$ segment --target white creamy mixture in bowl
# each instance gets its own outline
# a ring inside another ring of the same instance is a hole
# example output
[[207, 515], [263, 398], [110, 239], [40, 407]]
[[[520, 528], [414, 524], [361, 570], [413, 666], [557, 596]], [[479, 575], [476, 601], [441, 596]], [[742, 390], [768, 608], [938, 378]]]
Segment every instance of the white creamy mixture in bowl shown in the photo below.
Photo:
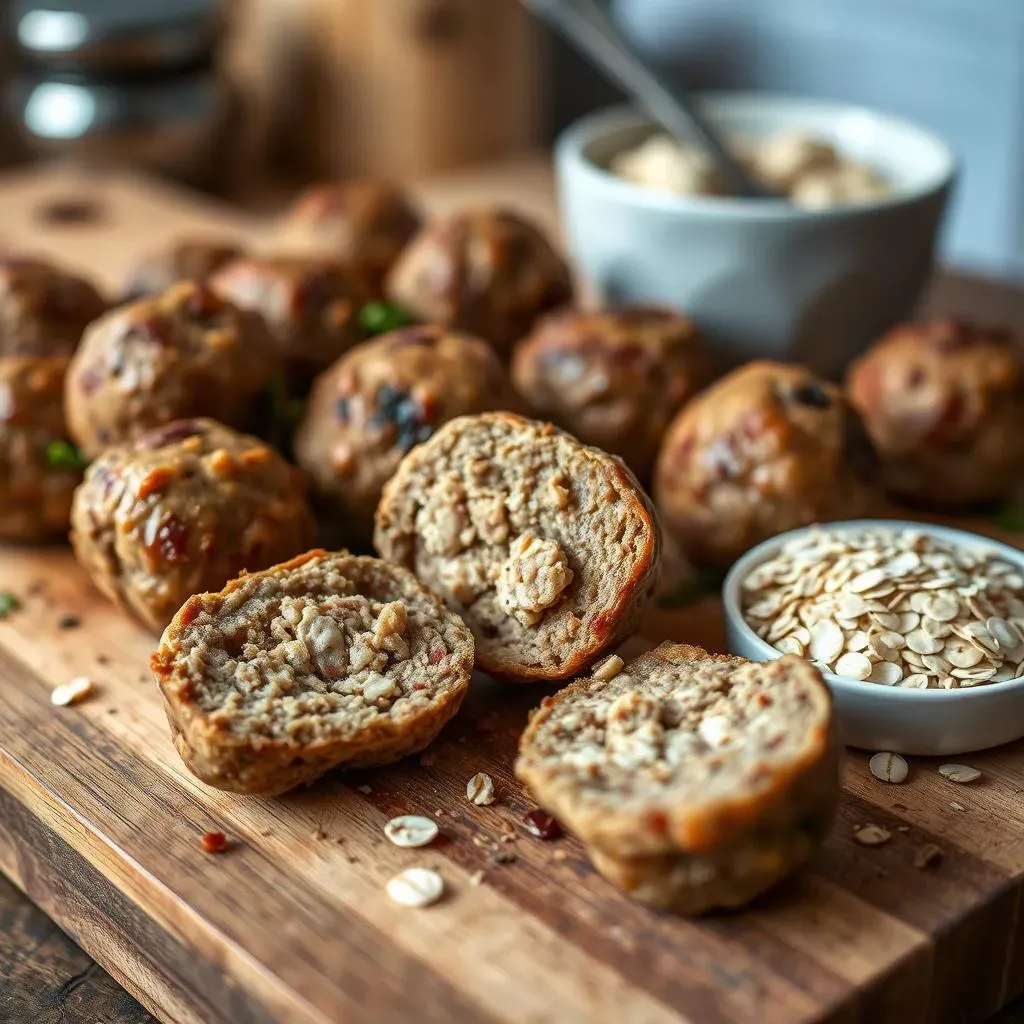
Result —
[[[800, 129], [776, 131], [763, 139], [732, 139], [728, 144], [738, 160], [755, 179], [780, 196], [787, 196], [794, 205], [811, 210], [884, 199], [894, 192], [893, 184], [880, 172], [868, 164], [844, 155], [837, 146]], [[654, 134], [634, 147], [628, 148], [613, 157], [608, 168], [620, 178], [654, 190], [683, 195], [727, 195], [707, 155], [699, 148], [681, 143], [663, 134]]]
[[1002, 744], [1024, 736], [1024, 552], [962, 530], [902, 521], [862, 520], [791, 531], [757, 546], [735, 563], [723, 585], [728, 649], [754, 660], [769, 660], [791, 652], [818, 663], [833, 692], [845, 742], [853, 746], [911, 754], [950, 755]]

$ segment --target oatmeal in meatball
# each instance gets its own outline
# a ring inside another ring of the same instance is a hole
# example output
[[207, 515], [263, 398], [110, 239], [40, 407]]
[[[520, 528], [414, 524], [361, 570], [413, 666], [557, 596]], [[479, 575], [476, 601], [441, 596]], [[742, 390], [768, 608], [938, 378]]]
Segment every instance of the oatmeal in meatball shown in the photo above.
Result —
[[660, 440], [671, 418], [704, 382], [705, 369], [694, 325], [682, 315], [657, 308], [636, 308], [602, 312], [564, 311], [548, 315], [516, 349], [512, 365], [513, 384], [539, 417], [553, 421], [586, 443], [621, 456], [642, 479], [649, 475]]
[[181, 238], [160, 250], [146, 255], [132, 272], [125, 290], [126, 302], [164, 291], [179, 281], [190, 280], [205, 281], [223, 265], [242, 256], [245, 252], [238, 243], [227, 238]]
[[69, 441], [64, 420], [62, 396], [67, 360], [60, 357], [28, 357], [0, 356], [0, 541], [34, 542], [53, 538], [67, 533], [73, 492], [82, 477], [80, 458]]
[[736, 370], [693, 399], [675, 418], [664, 439], [655, 468], [654, 495], [664, 529], [695, 562], [726, 566], [753, 545], [775, 534], [818, 521], [856, 515], [865, 497], [855, 461], [869, 456], [860, 449], [856, 415], [848, 408], [838, 388], [815, 378], [807, 368], [759, 361]]
[[850, 400], [860, 413], [878, 452], [886, 487], [900, 497], [940, 505], [965, 505], [1003, 498], [1012, 490], [1024, 468], [1024, 353], [1007, 333], [947, 320], [897, 326], [851, 367], [847, 382]]
[[170, 423], [125, 445], [108, 449], [90, 466], [74, 497], [71, 538], [75, 553], [99, 590], [153, 631], [162, 630], [185, 600], [195, 593], [217, 590], [243, 570], [256, 571], [301, 553], [313, 544], [315, 529], [299, 472], [264, 443], [206, 418]]
[[358, 311], [371, 297], [371, 290], [360, 272], [348, 265], [323, 259], [285, 256], [281, 257], [254, 257], [235, 261], [225, 266], [211, 278], [211, 287], [224, 298], [240, 307], [261, 314], [269, 328], [294, 391], [307, 389], [313, 378], [359, 340]]
[[0, 256], [0, 355], [49, 356], [69, 356], [77, 347], [88, 324], [101, 315], [109, 307], [100, 294], [88, 281], [34, 258]]
[[462, 211], [428, 224], [411, 242], [387, 279], [387, 297], [422, 321], [440, 323], [481, 337], [493, 344], [502, 356], [507, 356], [515, 342], [527, 334], [539, 316], [571, 299], [572, 287], [568, 269], [541, 231], [522, 216], [503, 209], [481, 208]]
[[371, 180], [354, 180], [335, 184], [323, 184], [309, 188], [296, 200], [282, 221], [277, 238], [278, 248], [284, 252], [327, 257], [358, 266], [379, 296], [382, 291], [385, 277], [421, 224], [420, 214], [405, 192], [391, 183]]
[[513, 402], [504, 369], [491, 348], [483, 341], [437, 326], [414, 326], [395, 331], [355, 347], [316, 381], [296, 441], [296, 457], [349, 533], [348, 542], [368, 540], [372, 532], [373, 515], [382, 489], [404, 455], [417, 444], [429, 438], [441, 424], [459, 415], [508, 408]]
[[92, 325], [70, 365], [66, 387], [66, 405], [69, 428], [81, 450], [92, 457], [108, 445], [130, 440], [150, 429], [178, 419], [209, 414], [230, 425], [244, 425], [259, 394], [280, 367], [272, 340], [260, 316], [232, 305], [198, 282], [186, 281], [163, 293], [114, 310]]

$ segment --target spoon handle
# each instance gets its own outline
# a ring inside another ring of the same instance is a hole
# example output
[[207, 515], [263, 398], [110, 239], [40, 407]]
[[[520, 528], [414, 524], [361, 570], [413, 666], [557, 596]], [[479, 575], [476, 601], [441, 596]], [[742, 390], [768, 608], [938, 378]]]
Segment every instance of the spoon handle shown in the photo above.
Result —
[[669, 83], [651, 70], [602, 7], [593, 0], [525, 0], [534, 13], [571, 42], [624, 88], [644, 109], [647, 114], [676, 138], [694, 140], [710, 155], [721, 177], [732, 193], [748, 197], [769, 197], [771, 193], [753, 180], [721, 143], [716, 133], [696, 110], [686, 91], [674, 83]]

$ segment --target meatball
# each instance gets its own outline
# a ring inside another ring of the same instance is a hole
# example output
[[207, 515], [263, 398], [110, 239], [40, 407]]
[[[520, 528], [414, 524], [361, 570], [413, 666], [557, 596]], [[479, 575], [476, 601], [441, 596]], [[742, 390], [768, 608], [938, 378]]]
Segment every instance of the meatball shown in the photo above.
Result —
[[572, 285], [567, 267], [544, 236], [531, 222], [508, 210], [483, 208], [462, 211], [427, 225], [408, 246], [388, 277], [386, 288], [388, 297], [420, 320], [439, 323], [477, 335], [491, 342], [503, 357], [508, 355], [514, 343], [526, 335], [541, 315], [571, 299]]
[[1003, 498], [1011, 491], [1024, 468], [1024, 357], [1008, 334], [947, 320], [937, 320], [895, 328], [850, 368], [847, 383], [850, 400], [860, 413], [878, 452], [885, 484], [891, 492], [907, 499], [939, 505], [960, 506]]
[[206, 418], [169, 423], [125, 445], [107, 449], [89, 468], [73, 499], [71, 540], [77, 557], [101, 592], [155, 632], [163, 629], [186, 599], [197, 593], [217, 590], [243, 570], [260, 570], [306, 550], [314, 541], [315, 525], [306, 501], [300, 473], [264, 443]]
[[153, 428], [181, 418], [211, 414], [230, 425], [244, 425], [258, 396], [280, 367], [272, 339], [260, 316], [234, 307], [199, 282], [185, 281], [160, 294], [114, 310], [92, 325], [71, 363], [66, 384], [66, 407], [70, 434], [86, 455], [94, 456], [108, 445], [127, 441]]
[[207, 238], [181, 238], [168, 246], [144, 257], [131, 274], [126, 287], [126, 301], [160, 293], [179, 281], [188, 280], [205, 281], [218, 269], [225, 264], [242, 256], [244, 252], [240, 245], [229, 239]]
[[349, 265], [322, 259], [285, 256], [241, 259], [228, 264], [213, 276], [210, 286], [225, 299], [262, 316], [270, 329], [287, 376], [295, 391], [306, 390], [314, 377], [360, 339], [358, 324], [358, 311], [371, 297], [371, 290], [362, 275]]
[[75, 351], [88, 324], [103, 314], [109, 306], [100, 294], [88, 281], [35, 259], [7, 256], [0, 259], [0, 355], [45, 356], [69, 356]]
[[666, 531], [694, 561], [724, 567], [755, 544], [775, 534], [813, 522], [856, 514], [866, 497], [858, 471], [865, 452], [856, 447], [858, 421], [837, 387], [819, 380], [803, 367], [757, 361], [729, 374], [686, 405], [672, 422], [664, 439], [655, 468], [654, 497]]
[[80, 458], [67, 439], [62, 399], [67, 360], [61, 357], [0, 357], [0, 540], [19, 542], [35, 542], [67, 534], [72, 496], [82, 476]]
[[503, 366], [486, 342], [436, 326], [415, 326], [395, 331], [355, 347], [317, 380], [296, 438], [296, 458], [348, 533], [348, 542], [368, 540], [372, 531], [373, 515], [383, 487], [409, 449], [430, 437], [439, 425], [459, 415], [508, 408], [514, 403]]
[[385, 277], [421, 224], [420, 214], [407, 195], [391, 183], [369, 180], [354, 180], [345, 182], [315, 186], [302, 193], [286, 214], [280, 226], [277, 241], [281, 251], [333, 258], [358, 266], [379, 298]]
[[549, 315], [515, 350], [512, 367], [513, 384], [535, 411], [585, 442], [621, 456], [641, 478], [649, 476], [659, 443], [672, 416], [704, 383], [705, 369], [693, 323], [677, 313], [660, 309], [635, 308], [604, 312], [566, 311]]

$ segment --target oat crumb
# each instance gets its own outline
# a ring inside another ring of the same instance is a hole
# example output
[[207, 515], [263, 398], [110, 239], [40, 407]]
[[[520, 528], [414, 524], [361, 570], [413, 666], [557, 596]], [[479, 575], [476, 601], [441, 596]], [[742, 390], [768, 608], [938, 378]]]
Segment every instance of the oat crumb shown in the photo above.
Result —
[[372, 788], [368, 785], [363, 784], [355, 787], [357, 791], [365, 795], [368, 795], [372, 793]]

